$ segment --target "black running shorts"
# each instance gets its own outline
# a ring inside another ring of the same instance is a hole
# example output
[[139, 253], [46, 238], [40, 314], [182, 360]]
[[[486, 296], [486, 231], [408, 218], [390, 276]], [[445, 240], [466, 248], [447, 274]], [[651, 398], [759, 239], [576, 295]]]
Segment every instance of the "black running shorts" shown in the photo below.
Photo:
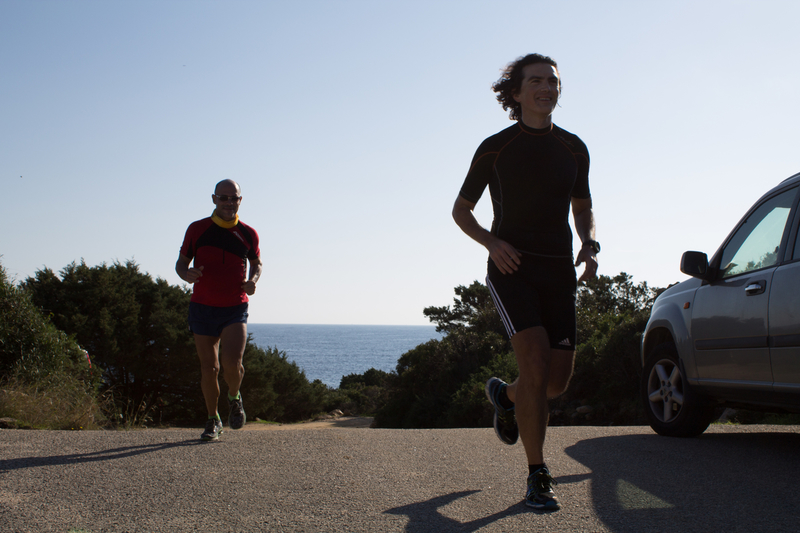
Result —
[[576, 341], [576, 298], [577, 282], [575, 268], [571, 258], [554, 258], [523, 254], [518, 270], [511, 274], [503, 274], [489, 258], [486, 282], [492, 297], [510, 338], [520, 331], [533, 327], [543, 326], [548, 335], [552, 349], [574, 350]]

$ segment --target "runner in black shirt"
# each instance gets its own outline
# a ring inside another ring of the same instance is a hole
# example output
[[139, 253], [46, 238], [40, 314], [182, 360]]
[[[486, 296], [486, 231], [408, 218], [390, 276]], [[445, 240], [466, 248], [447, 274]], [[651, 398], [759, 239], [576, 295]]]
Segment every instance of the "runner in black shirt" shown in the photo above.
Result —
[[[572, 373], [576, 338], [575, 316], [576, 280], [575, 266], [586, 263], [580, 282], [596, 276], [599, 245], [595, 240], [595, 226], [588, 180], [589, 156], [586, 147], [578, 137], [553, 124], [551, 116], [560, 95], [560, 77], [555, 61], [539, 54], [530, 54], [509, 65], [493, 88], [499, 101], [517, 123], [484, 141], [478, 149], [453, 209], [453, 216], [460, 229], [489, 250], [487, 283], [512, 343], [519, 369], [519, 377], [511, 385], [492, 377], [486, 384], [486, 395], [495, 407], [494, 426], [498, 437], [507, 444], [514, 444], [521, 436], [529, 465], [526, 504], [537, 509], [554, 510], [561, 507], [551, 487], [555, 482], [544, 462], [543, 448], [548, 417], [548, 399], [564, 393]], [[488, 185], [492, 199], [494, 216], [491, 232], [484, 229], [473, 216], [473, 209]], [[583, 245], [573, 266], [571, 233], [568, 218], [571, 207], [576, 230]]]

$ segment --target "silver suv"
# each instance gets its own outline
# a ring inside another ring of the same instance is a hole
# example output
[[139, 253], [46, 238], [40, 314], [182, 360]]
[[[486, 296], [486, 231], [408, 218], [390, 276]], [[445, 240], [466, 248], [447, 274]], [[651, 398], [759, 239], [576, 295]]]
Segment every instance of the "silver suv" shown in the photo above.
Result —
[[798, 209], [800, 174], [795, 174], [762, 196], [741, 220], [709, 261], [705, 253], [692, 251], [683, 253], [680, 270], [693, 278], [668, 288], [655, 302], [642, 339], [642, 365], [641, 397], [650, 426], [660, 435], [689, 437], [701, 434], [713, 420], [717, 407], [724, 406], [779, 412], [800, 412], [800, 216]]

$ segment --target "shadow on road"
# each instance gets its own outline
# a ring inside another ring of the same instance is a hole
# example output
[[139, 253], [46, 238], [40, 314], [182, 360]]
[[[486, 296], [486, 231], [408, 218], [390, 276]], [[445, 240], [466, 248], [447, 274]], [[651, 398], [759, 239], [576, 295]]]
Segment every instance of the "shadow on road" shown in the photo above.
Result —
[[471, 490], [444, 495], [432, 499], [387, 510], [384, 513], [408, 516], [409, 521], [404, 530], [410, 533], [447, 532], [453, 531], [464, 532], [476, 531], [488, 525], [505, 517], [521, 513], [529, 512], [522, 502], [512, 506], [505, 510], [486, 517], [468, 522], [460, 522], [443, 515], [440, 509], [458, 499], [471, 495], [481, 491]]
[[668, 528], [677, 531], [782, 531], [797, 530], [800, 513], [797, 496], [797, 481], [800, 476], [800, 435], [793, 433], [708, 433], [693, 439], [666, 438], [655, 435], [636, 435], [614, 436], [584, 440], [566, 449], [568, 455], [591, 469], [590, 479], [593, 505], [598, 517], [613, 531], [664, 531]]
[[89, 453], [84, 453], [38, 457], [29, 457], [5, 459], [0, 459], [0, 472], [6, 472], [19, 469], [76, 464], [91, 462], [112, 460], [179, 447], [199, 445], [206, 445], [201, 441], [193, 439], [180, 442], [163, 443], [121, 447], [107, 450], [94, 451]]

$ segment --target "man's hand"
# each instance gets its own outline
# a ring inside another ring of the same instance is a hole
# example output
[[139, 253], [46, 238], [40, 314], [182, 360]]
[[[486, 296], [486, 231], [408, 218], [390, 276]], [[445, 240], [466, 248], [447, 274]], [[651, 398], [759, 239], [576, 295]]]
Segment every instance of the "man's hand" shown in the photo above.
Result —
[[188, 269], [185, 274], [183, 279], [191, 284], [196, 283], [203, 274], [202, 272], [204, 267], [200, 266], [199, 268], [193, 267]]
[[[575, 229], [582, 243], [595, 239], [595, 224], [591, 198], [579, 198], [571, 197], [571, 204], [575, 225]], [[585, 269], [583, 273], [579, 278], [579, 282], [585, 282], [595, 277], [597, 272], [598, 264], [596, 254], [592, 248], [588, 246], [582, 246], [577, 256], [575, 266], [577, 267], [582, 263], [586, 263]]]
[[598, 267], [596, 255], [590, 247], [586, 246], [581, 248], [578, 254], [575, 265], [577, 268], [582, 262], [586, 264], [583, 274], [580, 277], [578, 281], [583, 282], [587, 281], [595, 277]]
[[490, 257], [500, 271], [504, 274], [511, 274], [518, 270], [521, 260], [521, 254], [512, 246], [508, 243], [500, 239], [494, 238], [486, 247], [489, 252]]
[[249, 280], [244, 283], [243, 283], [241, 287], [246, 293], [248, 295], [252, 296], [256, 291], [256, 285], [255, 281], [251, 280]]
[[510, 244], [496, 237], [480, 225], [473, 214], [475, 203], [467, 200], [459, 195], [453, 207], [452, 215], [457, 225], [471, 238], [482, 245], [488, 250], [491, 259], [503, 274], [510, 274], [516, 271], [521, 263], [521, 254]]
[[187, 283], [194, 284], [202, 277], [203, 266], [190, 268], [191, 260], [190, 258], [180, 254], [176, 264], [176, 271], [182, 280], [186, 281]]

